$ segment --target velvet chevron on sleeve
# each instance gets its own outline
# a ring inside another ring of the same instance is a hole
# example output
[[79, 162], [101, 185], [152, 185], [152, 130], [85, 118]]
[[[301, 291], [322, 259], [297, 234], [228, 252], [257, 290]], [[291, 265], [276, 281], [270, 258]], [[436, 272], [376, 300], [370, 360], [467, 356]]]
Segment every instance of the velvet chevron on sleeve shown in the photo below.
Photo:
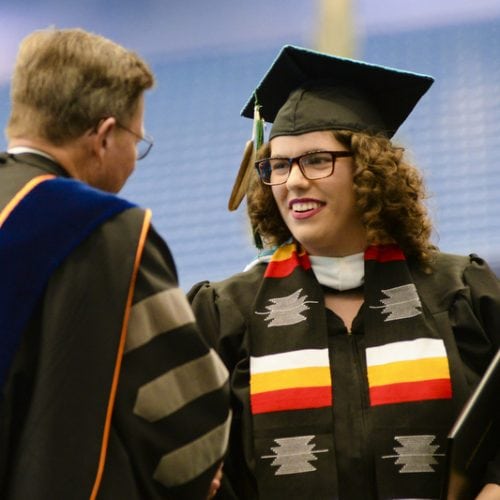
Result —
[[[138, 476], [143, 484], [145, 498], [153, 498], [171, 495], [175, 498], [203, 498], [207, 493], [209, 484], [224, 455], [229, 427], [227, 371], [213, 349], [209, 349], [201, 339], [191, 309], [183, 291], [177, 287], [174, 272], [165, 265], [171, 260], [168, 249], [152, 229], [144, 251], [139, 270], [129, 324], [116, 410], [115, 424], [119, 430], [123, 426], [123, 435], [132, 436], [125, 445], [131, 447], [133, 456], [142, 457], [138, 462]], [[154, 453], [141, 453], [141, 447], [145, 450], [155, 448]]]

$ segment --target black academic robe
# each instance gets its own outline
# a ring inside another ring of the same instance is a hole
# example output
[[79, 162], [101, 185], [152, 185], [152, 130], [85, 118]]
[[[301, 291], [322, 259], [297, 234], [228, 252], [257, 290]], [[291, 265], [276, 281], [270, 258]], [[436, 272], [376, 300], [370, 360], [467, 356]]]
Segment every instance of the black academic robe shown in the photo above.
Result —
[[[227, 372], [215, 353], [200, 337], [189, 304], [178, 286], [175, 266], [167, 246], [150, 224], [148, 211], [132, 206], [105, 220], [68, 255], [51, 275], [29, 316], [2, 389], [0, 404], [0, 497], [7, 499], [101, 498], [116, 499], [205, 498], [211, 481], [223, 457], [229, 424], [227, 397]], [[38, 155], [22, 154], [13, 158], [3, 155], [0, 165], [0, 212], [25, 183], [39, 175], [67, 176], [54, 162]]]
[[[450, 371], [455, 375], [452, 405], [456, 416], [466, 398], [474, 388], [500, 344], [500, 286], [498, 280], [485, 263], [477, 257], [465, 257], [438, 253], [432, 274], [425, 274], [410, 264], [410, 270], [421, 300], [432, 316], [440, 336], [445, 339], [449, 353]], [[246, 272], [240, 273], [220, 282], [205, 282], [195, 285], [188, 295], [198, 320], [209, 343], [216, 348], [231, 374], [232, 405], [234, 414], [229, 451], [225, 461], [225, 481], [220, 498], [252, 499], [259, 498], [256, 475], [258, 461], [266, 461], [265, 467], [276, 467], [267, 456], [256, 456], [252, 431], [252, 420], [249, 397], [249, 325], [256, 312], [255, 298], [262, 283], [266, 264], [258, 264]], [[391, 482], [411, 480], [413, 499], [415, 486], [427, 474], [443, 474], [445, 459], [442, 446], [435, 453], [436, 466], [429, 467], [423, 474], [399, 474], [402, 468], [396, 453], [397, 442], [387, 443], [385, 456], [376, 451], [377, 432], [367, 432], [362, 423], [369, 409], [363, 395], [367, 393], [364, 348], [363, 306], [353, 324], [353, 330], [350, 336], [340, 319], [326, 309], [330, 358], [335, 358], [337, 372], [333, 372], [334, 424], [332, 431], [337, 459], [338, 490], [341, 499], [362, 498], [366, 499], [391, 498], [384, 493], [391, 489]], [[301, 473], [296, 495], [288, 493], [289, 498], [307, 498], [308, 484], [312, 490], [315, 479], [315, 461], [309, 472]], [[492, 463], [483, 481], [500, 484], [500, 467], [498, 461]], [[414, 433], [426, 428], [432, 428], [433, 415]], [[401, 418], [401, 409], [397, 408], [392, 418]], [[438, 499], [440, 491], [436, 485], [432, 496]], [[388, 404], [387, 413], [390, 427], [391, 410]], [[323, 456], [318, 453], [313, 459], [321, 461]], [[394, 420], [395, 435], [399, 421]], [[275, 436], [281, 435], [278, 428]]]

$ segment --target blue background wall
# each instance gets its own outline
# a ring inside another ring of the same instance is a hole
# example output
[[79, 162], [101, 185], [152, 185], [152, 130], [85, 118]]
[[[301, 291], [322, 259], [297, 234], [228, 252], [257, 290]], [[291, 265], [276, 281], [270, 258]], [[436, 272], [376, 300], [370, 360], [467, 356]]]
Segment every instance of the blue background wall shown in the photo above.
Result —
[[[142, 53], [151, 63], [159, 81], [147, 100], [146, 127], [156, 140], [151, 156], [140, 162], [122, 194], [153, 209], [155, 225], [170, 244], [178, 266], [181, 284], [186, 289], [201, 279], [220, 279], [241, 269], [255, 255], [245, 217], [245, 207], [234, 213], [227, 212], [227, 201], [245, 142], [251, 134], [251, 121], [239, 117], [240, 109], [284, 43], [311, 46], [318, 16], [311, 0], [263, 2], [206, 1], [146, 1], [140, 4], [128, 2], [67, 2], [61, 7], [56, 1], [26, 2], [22, 14], [14, 1], [0, 5], [0, 22], [6, 28], [0, 36], [0, 122], [5, 123], [8, 113], [8, 79], [18, 42], [27, 32], [53, 24], [59, 27], [80, 26], [112, 38]], [[500, 269], [500, 65], [500, 2], [485, 1], [458, 2], [407, 1], [403, 9], [401, 2], [359, 0], [354, 3], [354, 20], [358, 43], [357, 58], [431, 74], [437, 81], [396, 136], [423, 171], [429, 188], [429, 208], [436, 224], [435, 241], [443, 251], [462, 253], [476, 252], [488, 259], [496, 269]]]

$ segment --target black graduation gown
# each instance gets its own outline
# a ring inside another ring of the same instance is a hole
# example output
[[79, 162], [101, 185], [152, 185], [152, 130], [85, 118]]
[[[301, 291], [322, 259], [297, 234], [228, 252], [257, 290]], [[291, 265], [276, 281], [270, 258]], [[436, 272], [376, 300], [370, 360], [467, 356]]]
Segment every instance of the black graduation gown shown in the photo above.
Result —
[[[249, 318], [255, 313], [254, 304], [255, 296], [262, 282], [266, 264], [259, 264], [246, 272], [237, 274], [223, 281], [212, 283], [205, 282], [195, 285], [189, 294], [197, 318], [209, 343], [216, 347], [231, 374], [232, 403], [234, 415], [229, 454], [225, 461], [225, 483], [220, 498], [258, 499], [255, 475], [257, 458], [254, 454], [254, 448], [249, 400], [249, 351], [248, 326]], [[421, 300], [431, 313], [442, 337], [446, 337], [450, 348], [460, 355], [450, 358], [451, 369], [468, 389], [466, 394], [453, 395], [457, 413], [464, 398], [472, 391], [500, 344], [500, 286], [498, 280], [480, 258], [438, 254], [433, 275], [425, 274], [409, 266]], [[334, 418], [338, 425], [332, 430], [335, 446], [340, 498], [384, 498], [385, 485], [397, 474], [396, 460], [381, 460], [374, 450], [375, 435], [362, 428], [363, 415], [366, 410], [366, 364], [364, 346], [363, 307], [353, 325], [353, 332], [349, 336], [341, 320], [327, 310], [330, 360], [334, 357], [337, 371], [333, 376]], [[500, 468], [497, 460], [488, 471], [483, 481], [500, 483]], [[300, 479], [306, 484], [314, 479], [314, 474], [303, 473]], [[304, 497], [301, 491], [296, 498]]]

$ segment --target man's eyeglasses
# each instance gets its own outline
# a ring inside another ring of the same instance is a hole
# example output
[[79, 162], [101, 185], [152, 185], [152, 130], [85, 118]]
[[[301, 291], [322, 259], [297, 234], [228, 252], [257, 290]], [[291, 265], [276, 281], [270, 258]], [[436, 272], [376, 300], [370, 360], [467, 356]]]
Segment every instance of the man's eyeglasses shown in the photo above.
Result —
[[115, 124], [122, 129], [134, 135], [139, 140], [136, 145], [136, 160], [140, 160], [146, 157], [150, 151], [153, 146], [154, 142], [153, 138], [147, 134], [141, 135], [138, 134], [132, 130], [118, 122]]
[[340, 157], [349, 157], [353, 156], [353, 152], [343, 151], [320, 151], [307, 153], [293, 158], [268, 158], [256, 161], [255, 166], [263, 183], [267, 185], [278, 185], [283, 184], [287, 181], [291, 171], [292, 165], [296, 162], [304, 178], [310, 180], [315, 180], [330, 177], [333, 173], [336, 159]]

